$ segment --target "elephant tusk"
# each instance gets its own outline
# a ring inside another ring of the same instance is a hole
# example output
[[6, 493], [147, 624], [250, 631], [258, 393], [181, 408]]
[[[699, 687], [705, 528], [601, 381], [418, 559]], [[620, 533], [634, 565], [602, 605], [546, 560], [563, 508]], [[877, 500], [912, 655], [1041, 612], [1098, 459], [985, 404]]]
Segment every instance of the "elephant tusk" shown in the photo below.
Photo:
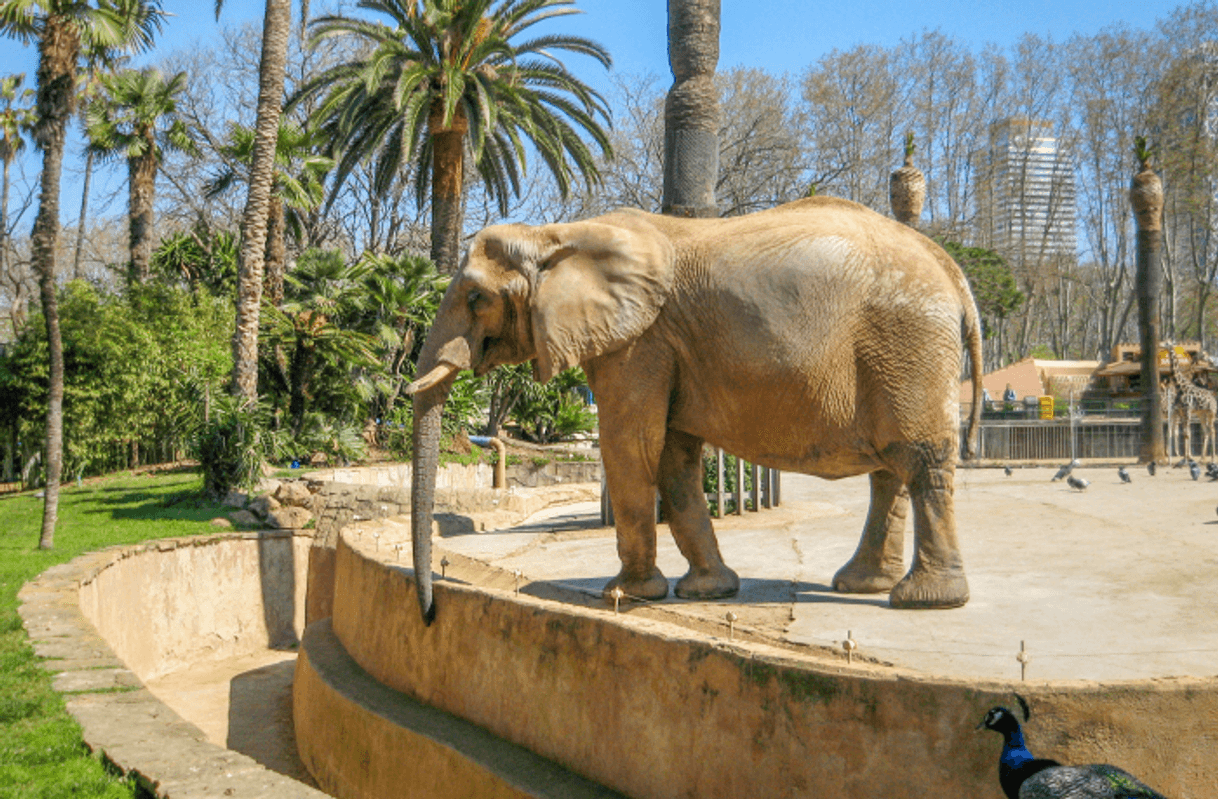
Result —
[[412, 382], [404, 388], [404, 394], [411, 395], [429, 389], [459, 371], [461, 367], [448, 363], [441, 363], [424, 376]]

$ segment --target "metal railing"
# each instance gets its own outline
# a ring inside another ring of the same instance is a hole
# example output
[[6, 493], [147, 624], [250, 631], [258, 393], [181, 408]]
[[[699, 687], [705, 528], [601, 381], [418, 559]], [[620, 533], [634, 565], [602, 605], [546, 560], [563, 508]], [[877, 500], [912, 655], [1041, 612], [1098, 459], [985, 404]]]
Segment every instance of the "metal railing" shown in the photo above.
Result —
[[[723, 518], [730, 500], [733, 515], [742, 515], [746, 509], [754, 512], [779, 506], [781, 499], [781, 471], [735, 458], [733, 490], [727, 490], [729, 473], [725, 470], [725, 452], [718, 447], [714, 451], [713, 489], [704, 495], [708, 503], [714, 502], [713, 518]], [[602, 476], [601, 493], [601, 520], [605, 526], [614, 526], [614, 515], [605, 480]], [[663, 521], [658, 491], [655, 505], [656, 521]], [[746, 472], [750, 479], [746, 481]], [[750, 486], [745, 490], [746, 482]]]
[[[978, 432], [978, 459], [1000, 461], [1092, 459], [1137, 459], [1140, 453], [1141, 441], [1141, 423], [1139, 419], [1097, 418], [1082, 417], [1047, 420], [983, 420]], [[1190, 425], [1191, 451], [1199, 456], [1203, 438], [1199, 423]], [[967, 432], [967, 423], [961, 423], [961, 455], [963, 455]]]

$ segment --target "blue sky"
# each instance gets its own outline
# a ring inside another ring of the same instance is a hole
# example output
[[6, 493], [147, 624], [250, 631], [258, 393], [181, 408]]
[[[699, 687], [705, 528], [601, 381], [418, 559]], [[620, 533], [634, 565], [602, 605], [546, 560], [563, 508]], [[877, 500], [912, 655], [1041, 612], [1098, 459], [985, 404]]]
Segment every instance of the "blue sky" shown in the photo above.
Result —
[[[939, 30], [978, 50], [987, 42], [1007, 47], [1029, 32], [1064, 41], [1075, 33], [1090, 34], [1121, 22], [1135, 28], [1149, 28], [1183, 3], [1172, 0], [1147, 0], [1119, 2], [1088, 0], [1021, 0], [1017, 2], [946, 0], [931, 2], [876, 0], [864, 3], [817, 0], [722, 0], [720, 69], [741, 66], [759, 67], [775, 73], [797, 73], [830, 51], [867, 43], [889, 46], [923, 30]], [[616, 71], [632, 74], [654, 73], [664, 85], [669, 79], [666, 46], [666, 0], [576, 0], [583, 13], [560, 21], [564, 30], [594, 39], [610, 49]], [[165, 0], [164, 8], [172, 13], [156, 50], [138, 60], [137, 65], [156, 60], [178, 48], [216, 39], [220, 29], [214, 17], [212, 0]], [[8, 39], [0, 39], [0, 74], [25, 71], [31, 83], [37, 63], [33, 49]], [[229, 26], [261, 18], [265, 4], [257, 0], [227, 0], [220, 22]], [[590, 59], [585, 65], [574, 61], [568, 65], [591, 85], [605, 92], [609, 87], [608, 75]], [[64, 224], [73, 223], [80, 193], [66, 172], [63, 206]], [[354, 13], [355, 3], [311, 0], [312, 14], [338, 8], [344, 13]], [[32, 213], [23, 223], [32, 225]]]

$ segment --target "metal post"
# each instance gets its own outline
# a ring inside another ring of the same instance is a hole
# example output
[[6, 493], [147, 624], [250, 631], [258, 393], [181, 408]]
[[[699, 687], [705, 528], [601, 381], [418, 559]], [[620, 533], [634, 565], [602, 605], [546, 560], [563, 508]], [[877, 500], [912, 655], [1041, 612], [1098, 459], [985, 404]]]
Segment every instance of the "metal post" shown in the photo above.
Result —
[[771, 508], [771, 491], [770, 478], [771, 470], [767, 467], [762, 466], [761, 469], [761, 499], [762, 507], [767, 509]]
[[724, 514], [725, 487], [724, 454], [722, 448], [716, 448], [716, 518], [723, 518]]
[[1075, 411], [1074, 390], [1071, 389], [1069, 405], [1069, 424], [1070, 446], [1071, 461], [1076, 460], [1076, 426]]
[[735, 515], [742, 515], [744, 507], [744, 461], [737, 455], [736, 462]]
[[750, 468], [752, 483], [752, 487], [750, 491], [750, 496], [753, 512], [760, 511], [759, 498], [759, 468], [757, 464], [753, 463]]
[[780, 504], [781, 494], [781, 472], [776, 469], [772, 471], [773, 506], [777, 508]]
[[615, 521], [612, 504], [605, 477], [602, 474], [601, 485], [601, 516], [602, 526], [611, 527], [615, 526]]

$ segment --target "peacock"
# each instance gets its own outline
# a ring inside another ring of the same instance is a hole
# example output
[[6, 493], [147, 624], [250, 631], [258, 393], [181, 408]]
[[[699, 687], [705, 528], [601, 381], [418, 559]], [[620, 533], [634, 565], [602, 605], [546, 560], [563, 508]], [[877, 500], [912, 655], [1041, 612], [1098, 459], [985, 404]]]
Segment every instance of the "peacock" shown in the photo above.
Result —
[[[988, 711], [977, 729], [989, 729], [1003, 734], [1004, 744], [999, 760], [999, 782], [1008, 799], [1167, 799], [1121, 768], [1105, 764], [1066, 766], [1054, 760], [1034, 757], [1025, 744], [1020, 722], [1008, 708], [997, 706]], [[1030, 715], [1027, 702], [1016, 694], [1026, 723]]]

